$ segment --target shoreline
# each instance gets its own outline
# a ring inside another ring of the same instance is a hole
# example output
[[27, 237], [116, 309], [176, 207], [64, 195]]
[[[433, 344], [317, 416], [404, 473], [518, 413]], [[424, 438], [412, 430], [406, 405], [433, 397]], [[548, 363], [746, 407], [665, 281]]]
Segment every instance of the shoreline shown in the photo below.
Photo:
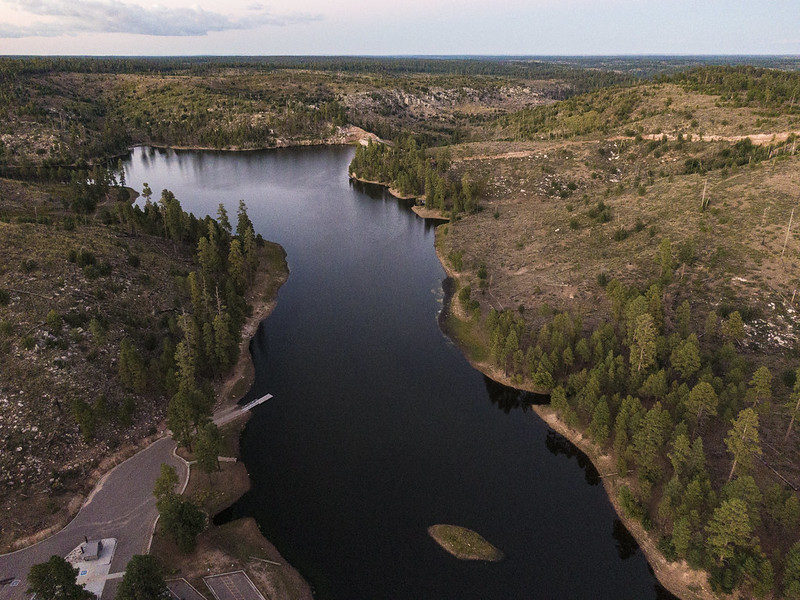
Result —
[[[635, 539], [660, 584], [674, 595], [684, 600], [718, 600], [719, 596], [713, 593], [708, 582], [708, 572], [692, 569], [685, 561], [669, 562], [658, 549], [658, 540], [644, 529], [641, 523], [625, 514], [618, 499], [619, 488], [630, 481], [616, 475], [616, 461], [612, 454], [605, 454], [581, 432], [568, 427], [549, 405], [531, 405], [532, 410], [549, 427], [564, 437], [589, 459], [600, 474], [613, 472], [613, 476], [601, 476], [606, 495], [620, 520]], [[491, 379], [512, 388], [539, 394], [550, 393], [527, 384], [513, 383], [504, 373], [488, 364], [474, 360], [447, 325], [446, 321], [448, 314], [459, 321], [466, 322], [454, 301], [454, 293], [445, 294], [444, 307], [441, 314], [440, 325], [445, 333], [457, 346], [471, 366]], [[440, 245], [435, 243], [436, 256], [449, 277], [458, 283], [460, 275], [448, 265], [440, 250]]]
[[385, 188], [391, 195], [400, 200], [417, 200], [419, 196], [413, 195], [404, 195], [399, 190], [379, 181], [375, 181], [362, 178], [352, 172], [348, 171], [348, 175], [351, 180], [356, 181], [360, 183], [380, 186]]
[[370, 140], [376, 142], [383, 142], [378, 136], [357, 126], [337, 127], [336, 133], [326, 138], [298, 139], [277, 139], [273, 145], [258, 145], [251, 147], [238, 147], [234, 146], [218, 147], [195, 145], [178, 145], [145, 141], [132, 144], [129, 149], [144, 147], [149, 147], [166, 150], [189, 151], [206, 151], [244, 153], [285, 148], [319, 146], [338, 146], [364, 143]]
[[[290, 273], [286, 259], [287, 255], [284, 248], [275, 242], [265, 241], [265, 247], [260, 249], [260, 260], [265, 261], [270, 248], [282, 255], [282, 264], [277, 273], [270, 273], [262, 263], [257, 272], [253, 284], [246, 294], [246, 302], [253, 307], [252, 313], [246, 320], [242, 327], [238, 358], [228, 375], [215, 386], [217, 400], [214, 408], [215, 412], [236, 404], [252, 386], [256, 374], [249, 348], [251, 341], [261, 322], [271, 314], [277, 305], [277, 293], [288, 279]], [[275, 279], [271, 280], [270, 275], [278, 275]]]
[[[208, 527], [199, 535], [196, 550], [184, 556], [156, 528], [152, 553], [157, 556], [166, 570], [199, 584], [205, 574], [205, 565], [215, 563], [230, 565], [245, 570], [258, 585], [271, 593], [279, 591], [282, 597], [304, 600], [313, 600], [313, 593], [310, 584], [303, 576], [262, 533], [253, 517], [235, 519], [220, 525], [213, 524], [214, 516], [230, 507], [251, 488], [249, 473], [240, 459], [240, 437], [251, 415], [249, 411], [243, 416], [220, 426], [227, 456], [220, 458], [220, 470], [205, 477], [198, 474], [196, 469], [188, 468], [188, 477], [181, 495], [200, 504], [209, 519]], [[239, 357], [227, 377], [215, 386], [217, 400], [214, 409], [216, 414], [236, 405], [252, 386], [255, 376], [255, 368], [249, 346], [262, 321], [272, 313], [277, 305], [277, 293], [289, 278], [289, 272], [285, 249], [279, 244], [267, 241], [260, 250], [260, 264], [253, 283], [246, 295], [246, 300], [253, 310], [242, 327]], [[268, 558], [240, 555], [240, 544]], [[178, 452], [185, 461], [189, 457], [184, 450]]]

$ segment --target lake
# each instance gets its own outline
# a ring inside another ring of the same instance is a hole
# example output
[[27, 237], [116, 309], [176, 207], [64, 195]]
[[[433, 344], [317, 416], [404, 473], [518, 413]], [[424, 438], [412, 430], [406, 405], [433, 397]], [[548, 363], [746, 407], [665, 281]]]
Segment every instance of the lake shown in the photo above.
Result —
[[[350, 183], [346, 171], [355, 149], [348, 147], [316, 147], [245, 153], [185, 152], [136, 148], [125, 164], [127, 184], [140, 190], [147, 181], [157, 197], [163, 188], [171, 189], [188, 212], [216, 215], [217, 205], [224, 202], [234, 225], [238, 200], [244, 199], [257, 232], [285, 247], [291, 275], [279, 294], [277, 309], [260, 327], [251, 344], [257, 379], [247, 398], [273, 393], [274, 398], [256, 409], [241, 437], [242, 453], [253, 487], [223, 518], [254, 517], [266, 536], [313, 585], [317, 597], [345, 600], [375, 599], [670, 598], [653, 577], [644, 557], [617, 518], [589, 461], [527, 408], [531, 398], [493, 382], [474, 370], [438, 327], [445, 274], [434, 252], [434, 227], [381, 188]], [[427, 534], [428, 526], [439, 523], [457, 524], [475, 530], [507, 554], [503, 563], [461, 562], [443, 551]]]

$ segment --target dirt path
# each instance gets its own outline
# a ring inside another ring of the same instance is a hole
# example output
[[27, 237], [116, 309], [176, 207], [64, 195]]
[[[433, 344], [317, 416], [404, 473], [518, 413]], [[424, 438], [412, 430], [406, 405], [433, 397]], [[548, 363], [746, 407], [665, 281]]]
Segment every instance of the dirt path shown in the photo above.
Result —
[[[785, 132], [738, 135], [734, 136], [708, 135], [693, 135], [692, 140], [711, 142], [719, 141], [738, 142], [748, 137], [755, 145], [762, 145], [786, 142], [791, 135], [796, 135], [800, 136], [800, 131], [787, 131]], [[644, 134], [641, 138], [651, 140], [660, 140], [666, 135], [667, 141], [675, 141], [678, 135], [666, 134]], [[633, 137], [625, 136], [617, 136], [608, 139], [615, 140], [624, 140], [634, 139]]]
[[[791, 135], [800, 136], [800, 131], [784, 131], [786, 132], [751, 134], [730, 136], [712, 135], [693, 135], [693, 140], [708, 142], [722, 141], [735, 142], [748, 138], [756, 145], [761, 145], [785, 143]], [[477, 155], [453, 158], [453, 162], [485, 160], [495, 160], [529, 158], [543, 155], [543, 150], [525, 150], [523, 151], [512, 151], [501, 153]], [[660, 140], [666, 135], [667, 141], [675, 141], [678, 136], [672, 134], [643, 134], [641, 138], [649, 140]], [[608, 140], [633, 140], [634, 137], [621, 135], [608, 138]], [[585, 141], [575, 140], [564, 140], [561, 145], [585, 143]]]

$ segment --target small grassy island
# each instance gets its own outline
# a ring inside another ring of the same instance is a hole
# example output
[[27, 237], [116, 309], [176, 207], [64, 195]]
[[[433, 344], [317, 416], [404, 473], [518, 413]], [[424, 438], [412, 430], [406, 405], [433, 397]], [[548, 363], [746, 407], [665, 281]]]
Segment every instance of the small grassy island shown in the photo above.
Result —
[[505, 557], [504, 553], [477, 533], [469, 529], [455, 525], [439, 524], [428, 527], [428, 532], [435, 541], [450, 554], [462, 560], [479, 560], [493, 562], [501, 562]]

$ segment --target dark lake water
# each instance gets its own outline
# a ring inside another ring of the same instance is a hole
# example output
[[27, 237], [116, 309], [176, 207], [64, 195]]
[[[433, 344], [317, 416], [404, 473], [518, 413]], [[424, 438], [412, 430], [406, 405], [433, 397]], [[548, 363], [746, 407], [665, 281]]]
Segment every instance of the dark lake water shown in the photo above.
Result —
[[[175, 152], [136, 148], [126, 165], [127, 183], [140, 190], [146, 180], [157, 196], [164, 187], [173, 191], [186, 209], [198, 215], [215, 214], [219, 201], [225, 203], [234, 224], [238, 200], [245, 199], [257, 232], [286, 248], [291, 274], [272, 316], [263, 322], [251, 345], [258, 378], [248, 398], [270, 393], [275, 397], [257, 409], [242, 435], [242, 453], [254, 485], [229, 512], [228, 517], [255, 516], [263, 532], [312, 584], [318, 597], [345, 600], [378, 599], [633, 599], [668, 598], [651, 573], [641, 551], [619, 523], [593, 468], [570, 444], [542, 423], [513, 390], [495, 384], [473, 369], [437, 326], [445, 275], [434, 253], [434, 228], [411, 213], [409, 205], [374, 187], [352, 186], [346, 175], [353, 148], [313, 148], [247, 153]], [[471, 527], [505, 552], [506, 561], [495, 564], [461, 562], [441, 550], [426, 533], [428, 527], [441, 522]]]

